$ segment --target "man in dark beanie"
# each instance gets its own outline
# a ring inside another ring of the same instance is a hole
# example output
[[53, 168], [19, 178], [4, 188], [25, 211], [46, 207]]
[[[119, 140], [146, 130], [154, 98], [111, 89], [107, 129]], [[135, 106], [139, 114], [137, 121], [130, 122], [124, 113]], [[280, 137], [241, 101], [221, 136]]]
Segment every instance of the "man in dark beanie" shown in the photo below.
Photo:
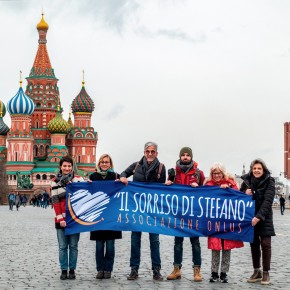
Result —
[[[196, 167], [198, 166], [197, 162], [193, 161], [192, 156], [192, 149], [188, 147], [184, 147], [180, 149], [179, 160], [177, 160], [175, 169], [172, 168], [168, 170], [168, 179], [166, 182], [167, 185], [170, 185], [174, 183], [177, 184], [189, 185], [193, 187], [197, 187], [203, 185], [204, 179], [204, 173]], [[174, 263], [173, 261], [174, 268], [171, 274], [166, 278], [169, 280], [175, 280], [181, 278], [181, 272], [183, 253], [183, 245], [184, 237], [175, 237], [174, 248]], [[200, 246], [199, 237], [190, 237], [190, 241], [192, 246], [192, 256], [193, 278], [196, 283], [202, 281], [202, 277], [200, 273], [201, 261], [201, 250]]]

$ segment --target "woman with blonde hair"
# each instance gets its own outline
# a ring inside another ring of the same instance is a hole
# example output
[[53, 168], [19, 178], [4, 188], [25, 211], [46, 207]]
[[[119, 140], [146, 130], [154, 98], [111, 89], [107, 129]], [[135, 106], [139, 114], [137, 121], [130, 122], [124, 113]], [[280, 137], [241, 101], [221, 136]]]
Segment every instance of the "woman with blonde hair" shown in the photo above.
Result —
[[[113, 269], [115, 254], [115, 239], [122, 239], [122, 231], [101, 230], [91, 232], [90, 236], [90, 240], [96, 240], [96, 249], [95, 258], [96, 256], [97, 279], [110, 279]], [[116, 180], [121, 176], [114, 171], [114, 167], [112, 159], [109, 154], [104, 154], [100, 156], [100, 157], [96, 167], [96, 172], [92, 173], [89, 178], [91, 181], [95, 181], [99, 182], [101, 181]]]
[[[217, 282], [219, 278], [222, 283], [227, 283], [228, 281], [227, 274], [229, 270], [230, 265], [231, 249], [243, 247], [243, 241], [229, 240], [213, 237], [208, 237], [208, 248], [212, 250], [211, 271], [211, 275], [210, 282]], [[204, 185], [211, 186], [218, 186], [224, 189], [228, 188], [232, 188], [238, 190], [238, 187], [233, 177], [229, 175], [226, 171], [224, 166], [220, 163], [216, 163], [211, 166], [210, 171], [210, 177], [204, 181]], [[222, 252], [221, 268], [220, 277], [218, 274], [220, 263], [220, 252]]]

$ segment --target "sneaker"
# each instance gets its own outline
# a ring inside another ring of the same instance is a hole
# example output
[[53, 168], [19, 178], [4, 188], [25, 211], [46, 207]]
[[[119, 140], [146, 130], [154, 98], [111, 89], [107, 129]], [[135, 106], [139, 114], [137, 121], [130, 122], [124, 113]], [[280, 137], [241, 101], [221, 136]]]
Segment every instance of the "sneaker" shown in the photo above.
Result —
[[69, 277], [67, 275], [67, 270], [62, 270], [60, 278], [61, 280], [65, 280]]
[[102, 271], [98, 271], [96, 277], [96, 279], [103, 279], [104, 277], [104, 272]]
[[216, 272], [212, 272], [211, 277], [209, 281], [213, 283], [218, 281], [219, 277], [218, 273]]
[[103, 278], [106, 279], [110, 279], [111, 277], [111, 272], [109, 271], [104, 271], [104, 272]]
[[228, 283], [228, 281], [227, 274], [223, 272], [221, 272], [220, 275], [220, 282], [224, 283]]
[[153, 271], [153, 279], [157, 281], [161, 281], [163, 280], [163, 276], [161, 275], [160, 270], [159, 268], [154, 268]]
[[262, 280], [262, 271], [259, 269], [254, 269], [254, 271], [250, 278], [247, 281], [247, 282], [252, 283], [254, 283]]
[[76, 277], [74, 269], [70, 269], [69, 272], [68, 279], [75, 279]]
[[136, 280], [138, 277], [138, 269], [134, 268], [132, 268], [130, 273], [128, 277], [127, 275], [127, 280]]

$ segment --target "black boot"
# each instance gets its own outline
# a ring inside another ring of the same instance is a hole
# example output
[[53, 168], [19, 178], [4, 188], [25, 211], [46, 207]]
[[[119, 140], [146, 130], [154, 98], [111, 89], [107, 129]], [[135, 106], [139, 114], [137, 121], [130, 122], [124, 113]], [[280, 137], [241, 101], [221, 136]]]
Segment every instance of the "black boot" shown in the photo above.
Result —
[[130, 273], [128, 277], [127, 275], [127, 280], [136, 280], [138, 277], [138, 269], [136, 268], [132, 268]]
[[212, 273], [211, 277], [209, 281], [212, 282], [217, 282], [219, 278], [219, 276], [217, 272], [212, 272]]
[[158, 281], [162, 281], [163, 280], [163, 276], [161, 275], [160, 270], [159, 268], [153, 268], [153, 279]]
[[70, 269], [69, 272], [68, 280], [69, 279], [75, 279], [76, 277], [74, 269]]
[[66, 280], [68, 278], [67, 275], [67, 270], [62, 270], [60, 278], [62, 280]]
[[223, 283], [228, 283], [228, 281], [227, 274], [223, 272], [221, 272], [220, 275], [220, 281]]

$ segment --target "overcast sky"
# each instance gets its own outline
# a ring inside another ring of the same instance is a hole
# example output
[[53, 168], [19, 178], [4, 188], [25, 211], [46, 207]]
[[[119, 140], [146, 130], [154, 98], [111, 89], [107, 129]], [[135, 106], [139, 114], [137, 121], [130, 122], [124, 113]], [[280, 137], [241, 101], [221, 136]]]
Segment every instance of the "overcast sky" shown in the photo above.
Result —
[[[58, 82], [64, 118], [68, 119], [71, 102], [81, 89], [82, 70], [85, 70], [85, 87], [95, 104], [92, 120], [92, 125], [98, 133], [97, 157], [106, 152], [112, 156], [116, 170], [120, 172], [143, 156], [143, 146], [146, 141], [156, 141], [159, 145], [159, 160], [169, 168], [174, 166], [181, 147], [190, 146], [201, 170], [207, 175], [211, 164], [218, 161], [222, 162], [230, 173], [241, 174], [244, 163], [248, 172], [250, 162], [257, 157], [263, 158], [275, 176], [284, 171], [283, 158], [284, 146], [284, 123], [290, 121], [289, 99], [290, 93], [290, 1], [286, 0], [226, 0], [187, 0], [52, 0], [0, 1], [0, 99], [5, 103], [16, 94], [19, 87], [19, 70], [27, 77], [33, 64], [38, 46], [38, 33], [35, 27], [41, 18], [42, 8], [49, 27], [47, 38], [47, 48]], [[10, 117], [8, 112], [3, 120], [10, 126]]]

